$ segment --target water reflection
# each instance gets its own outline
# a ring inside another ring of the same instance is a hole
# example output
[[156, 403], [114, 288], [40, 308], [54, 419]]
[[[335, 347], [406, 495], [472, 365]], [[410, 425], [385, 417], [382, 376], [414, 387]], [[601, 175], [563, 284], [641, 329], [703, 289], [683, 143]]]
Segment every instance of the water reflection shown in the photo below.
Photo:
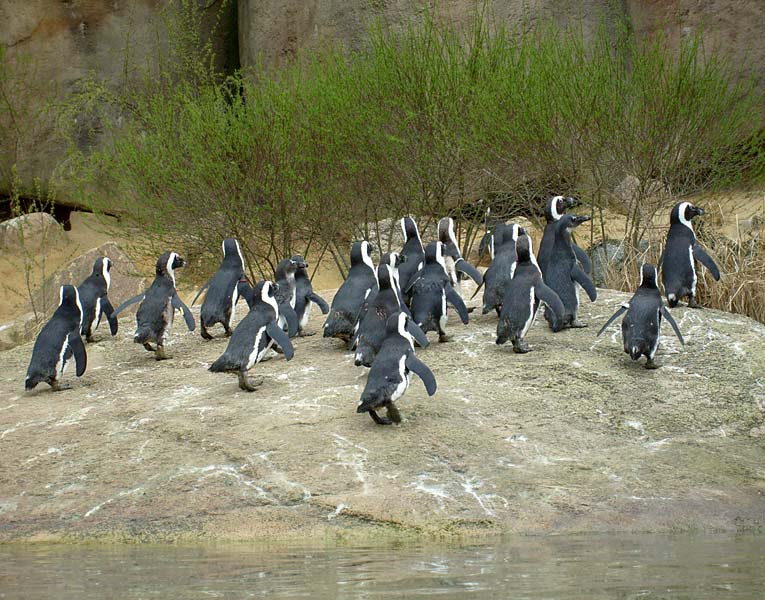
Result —
[[148, 545], [126, 546], [0, 546], [0, 598], [55, 598], [59, 599], [120, 598], [274, 598], [353, 599], [403, 598], [430, 596], [441, 598], [647, 598], [761, 598], [765, 589], [765, 536], [704, 536], [633, 536], [513, 537], [482, 544], [461, 546], [411, 545], [323, 548], [272, 547], [237, 545], [184, 547]]

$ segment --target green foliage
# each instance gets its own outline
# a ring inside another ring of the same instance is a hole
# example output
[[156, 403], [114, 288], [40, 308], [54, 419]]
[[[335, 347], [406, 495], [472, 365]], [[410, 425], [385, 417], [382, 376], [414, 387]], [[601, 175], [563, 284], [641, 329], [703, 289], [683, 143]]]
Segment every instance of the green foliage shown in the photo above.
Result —
[[500, 218], [533, 208], [555, 193], [578, 195], [596, 211], [614, 201], [614, 189], [627, 175], [639, 179], [629, 210], [629, 241], [635, 248], [660, 204], [661, 194], [680, 195], [761, 180], [764, 171], [762, 101], [750, 82], [735, 82], [724, 57], [704, 53], [698, 36], [685, 40], [674, 53], [660, 40], [640, 45], [626, 29], [611, 34], [603, 27], [587, 42], [579, 31], [546, 25], [523, 31], [491, 26], [480, 15], [466, 32], [437, 22], [428, 14], [397, 32], [379, 24], [370, 29], [367, 46], [353, 53], [330, 47], [273, 74], [262, 69], [222, 80], [214, 71], [209, 48], [194, 36], [197, 24], [189, 10], [167, 23], [170, 41], [157, 68], [145, 70], [144, 85], [107, 93], [97, 82], [85, 87], [73, 106], [103, 111], [97, 120], [108, 134], [108, 142], [91, 155], [73, 154], [71, 175], [83, 183], [83, 194], [95, 208], [125, 212], [148, 237], [177, 239], [183, 251], [195, 258], [217, 252], [221, 237], [237, 236], [256, 275], [269, 275], [279, 258], [297, 253], [321, 258], [329, 250], [342, 267], [348, 242], [361, 236], [389, 240], [390, 219], [412, 212], [426, 225], [447, 213], [456, 216], [470, 244], [489, 205]]

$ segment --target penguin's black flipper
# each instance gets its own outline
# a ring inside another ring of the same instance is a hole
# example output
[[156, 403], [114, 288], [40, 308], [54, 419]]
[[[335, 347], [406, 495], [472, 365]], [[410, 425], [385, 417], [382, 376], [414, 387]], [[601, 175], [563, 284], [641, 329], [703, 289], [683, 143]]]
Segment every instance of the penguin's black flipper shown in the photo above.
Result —
[[412, 353], [407, 356], [406, 362], [406, 366], [409, 370], [417, 375], [424, 382], [428, 395], [430, 396], [434, 395], [437, 389], [437, 383], [433, 374], [429, 368]]
[[600, 336], [607, 327], [621, 315], [629, 309], [629, 305], [622, 305], [608, 320], [597, 333], [596, 336]]
[[534, 284], [533, 288], [536, 299], [535, 306], [535, 312], [538, 307], [538, 301], [541, 300], [554, 312], [556, 317], [559, 321], [563, 319], [565, 314], [565, 308], [560, 298], [557, 293], [543, 282], [540, 275], [538, 281]]
[[408, 333], [413, 336], [416, 342], [423, 348], [427, 347], [430, 344], [425, 334], [419, 326], [413, 320], [409, 320], [406, 328]]
[[592, 271], [592, 265], [591, 260], [587, 253], [583, 249], [576, 245], [573, 245], [573, 247], [576, 257], [585, 273], [589, 275]]
[[680, 342], [684, 345], [684, 339], [682, 335], [676, 322], [669, 311], [666, 306], [662, 305], [661, 312], [662, 310], [662, 314], [670, 324], [678, 338]]
[[468, 324], [469, 320], [469, 316], [466, 305], [459, 294], [450, 284], [446, 284], [445, 292], [447, 300], [457, 311], [463, 324]]
[[108, 321], [110, 329], [110, 332], [112, 336], [116, 335], [118, 331], [118, 321], [115, 315], [115, 311], [110, 302], [106, 296], [101, 298], [101, 308]]
[[85, 372], [87, 365], [87, 356], [84, 344], [81, 337], [78, 332], [71, 332], [68, 337], [68, 341], [69, 347], [73, 353], [76, 365], [76, 376], [81, 377]]
[[463, 273], [472, 279], [476, 284], [480, 285], [483, 281], [483, 275], [473, 265], [468, 262], [463, 258], [460, 258], [455, 261], [455, 270], [459, 272]]
[[270, 321], [266, 328], [266, 332], [283, 351], [286, 360], [291, 360], [294, 356], [294, 348], [288, 336], [278, 325], [275, 321]]
[[719, 281], [720, 277], [719, 269], [715, 262], [697, 242], [693, 246], [693, 256], [709, 270], [716, 281]]
[[421, 278], [422, 274], [422, 270], [420, 270], [415, 272], [405, 289], [404, 289], [402, 294], [409, 295], [416, 282]]
[[581, 285], [587, 294], [591, 301], [595, 301], [597, 298], [597, 290], [592, 280], [582, 269], [579, 265], [575, 265], [571, 272], [573, 280]]
[[115, 309], [112, 314], [115, 317], [126, 308], [138, 302], [143, 300], [145, 296], [145, 293], [142, 293], [129, 299], [124, 302]]
[[252, 295], [254, 290], [247, 279], [240, 279], [237, 283], [237, 290], [238, 296], [237, 300], [243, 296], [248, 305], [251, 309], [254, 301]]
[[280, 313], [286, 320], [288, 329], [287, 333], [290, 338], [294, 337], [298, 334], [299, 328], [299, 321], [296, 312], [290, 305], [285, 303], [279, 307]]
[[308, 295], [308, 299], [316, 304], [320, 309], [323, 314], [328, 314], [329, 310], [329, 306], [325, 300], [317, 294], [312, 292]]
[[195, 321], [193, 315], [190, 310], [183, 302], [180, 298], [176, 292], [171, 298], [171, 302], [174, 309], [180, 310], [182, 314], [187, 327], [189, 331], [194, 331], [195, 327]]
[[191, 305], [193, 306], [199, 297], [203, 292], [205, 290], [208, 288], [212, 280], [213, 279], [210, 279], [203, 285], [197, 293], [192, 301]]
[[483, 259], [483, 255], [487, 252], [489, 246], [490, 240], [492, 234], [491, 231], [487, 231], [481, 239], [479, 243], [478, 252], [479, 258]]

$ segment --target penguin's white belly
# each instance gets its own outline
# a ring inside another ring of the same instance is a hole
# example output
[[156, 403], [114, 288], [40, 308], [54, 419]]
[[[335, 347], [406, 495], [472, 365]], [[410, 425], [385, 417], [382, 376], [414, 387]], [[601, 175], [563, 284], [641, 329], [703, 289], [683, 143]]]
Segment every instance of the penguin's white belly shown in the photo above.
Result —
[[230, 315], [228, 321], [228, 327], [231, 327], [235, 317], [237, 301], [238, 301], [238, 286], [235, 284], [232, 294]]
[[101, 301], [100, 297], [96, 299], [94, 311], [93, 325], [92, 328], [93, 329], [97, 328], [100, 323], [100, 320], [102, 312]]
[[534, 307], [535, 297], [534, 288], [530, 286], [529, 295], [529, 315], [524, 325], [522, 330], [521, 337], [524, 337], [530, 328], [534, 320], [535, 316]]
[[399, 383], [391, 396], [391, 401], [394, 402], [402, 396], [406, 391], [409, 385], [409, 376], [406, 371], [406, 355], [402, 355], [399, 361], [399, 369], [400, 383]]
[[68, 337], [66, 337], [63, 342], [56, 364], [55, 373], [59, 376], [63, 375], [66, 365], [65, 354], [68, 347], [69, 346]]
[[307, 300], [305, 305], [304, 312], [301, 318], [300, 323], [300, 328], [303, 329], [308, 323], [310, 318], [312, 301]]
[[261, 327], [255, 337], [254, 344], [247, 361], [246, 369], [250, 369], [255, 364], [261, 360], [270, 346], [268, 343], [260, 352], [258, 351], [262, 337], [265, 332], [265, 327]]
[[688, 249], [689, 255], [690, 266], [692, 274], [691, 289], [691, 294], [695, 296], [697, 283], [697, 274], [695, 266], [695, 262], [693, 252], [693, 248], [690, 244]]
[[169, 337], [171, 331], [174, 318], [174, 310], [171, 299], [168, 297], [167, 303], [165, 309], [163, 313], [163, 320], [165, 325], [158, 341], [163, 346]]
[[448, 321], [447, 310], [447, 303], [446, 296], [445, 292], [442, 292], [441, 299], [441, 315], [439, 319], [439, 325], [442, 331], [444, 330]]

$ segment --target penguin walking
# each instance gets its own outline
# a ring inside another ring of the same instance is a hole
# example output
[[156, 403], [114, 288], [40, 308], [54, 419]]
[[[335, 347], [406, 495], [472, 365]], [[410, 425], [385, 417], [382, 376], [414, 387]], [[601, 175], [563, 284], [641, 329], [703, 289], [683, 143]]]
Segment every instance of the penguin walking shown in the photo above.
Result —
[[390, 252], [382, 255], [380, 261], [380, 265], [387, 265], [391, 267], [392, 275], [392, 286], [398, 297], [401, 311], [411, 316], [409, 309], [405, 301], [403, 291], [401, 287], [399, 269], [400, 266], [407, 261], [407, 257], [402, 254], [394, 252]]
[[444, 217], [439, 221], [438, 226], [439, 241], [444, 244], [444, 258], [447, 272], [452, 286], [458, 288], [462, 274], [467, 275], [479, 286], [483, 281], [483, 275], [471, 264], [463, 258], [459, 248], [454, 230], [454, 223], [452, 217]]
[[200, 311], [200, 333], [204, 339], [209, 340], [213, 337], [207, 330], [215, 324], [222, 324], [226, 337], [231, 337], [237, 302], [243, 297], [250, 304], [251, 287], [246, 277], [244, 261], [240, 246], [237, 240], [233, 238], [227, 238], [222, 241], [223, 260], [219, 268], [210, 280], [201, 288], [192, 302], [192, 307], [199, 296], [206, 288], [207, 292]]
[[405, 216], [400, 222], [405, 242], [401, 252], [406, 258], [405, 262], [399, 268], [400, 285], [402, 290], [406, 290], [416, 274], [424, 265], [424, 248], [416, 222], [411, 216]]
[[516, 246], [517, 260], [512, 270], [512, 276], [504, 291], [502, 308], [497, 328], [497, 344], [501, 345], [511, 340], [514, 353], [528, 353], [530, 349], [524, 338], [535, 318], [541, 300], [555, 313], [557, 320], [563, 320], [565, 311], [563, 304], [556, 292], [546, 285], [543, 281], [540, 269], [534, 256], [530, 238], [526, 233], [518, 237]]
[[80, 377], [84, 374], [87, 364], [87, 354], [80, 334], [83, 317], [83, 310], [77, 288], [71, 285], [65, 285], [60, 287], [60, 303], [50, 320], [45, 325], [36, 338], [25, 380], [25, 388], [28, 392], [42, 382], [47, 383], [54, 392], [72, 387], [60, 381], [68, 361], [73, 355], [76, 366], [76, 376]]
[[555, 239], [551, 252], [547, 269], [544, 273], [544, 283], [557, 293], [564, 306], [565, 310], [563, 319], [558, 319], [548, 305], [543, 313], [554, 333], [566, 328], [578, 328], [588, 326], [576, 319], [579, 306], [579, 293], [577, 283], [582, 286], [592, 302], [597, 299], [597, 291], [591, 279], [578, 264], [571, 237], [571, 231], [581, 224], [590, 220], [590, 216], [580, 216], [564, 215], [556, 222]]
[[[194, 318], [190, 310], [182, 301], [176, 292], [174, 270], [185, 265], [185, 261], [176, 252], [166, 252], [158, 258], [155, 270], [156, 274], [153, 282], [146, 292], [128, 300], [115, 310], [115, 316], [130, 305], [141, 301], [136, 317], [137, 326], [133, 342], [142, 344], [147, 351], [154, 352], [156, 360], [165, 360], [171, 358], [165, 351], [164, 347], [169, 337], [173, 322], [175, 309], [181, 311], [189, 331], [193, 331], [195, 327]], [[156, 347], [151, 346], [152, 341], [156, 343]]]
[[691, 221], [694, 217], [704, 214], [704, 210], [687, 202], [680, 202], [673, 207], [670, 216], [670, 228], [668, 233], [665, 247], [660, 258], [659, 263], [662, 273], [662, 281], [667, 299], [670, 308], [674, 308], [681, 298], [687, 297], [689, 308], [702, 308], [695, 300], [697, 281], [697, 275], [695, 261], [699, 261], [709, 270], [716, 281], [720, 280], [720, 272], [715, 262], [700, 245], [695, 236]]
[[425, 266], [419, 271], [410, 285], [409, 293], [411, 297], [410, 307], [413, 320], [425, 333], [429, 331], [437, 331], [439, 336], [439, 342], [446, 342], [451, 339], [447, 334], [445, 328], [448, 320], [447, 303], [452, 305], [457, 311], [463, 324], [467, 324], [469, 320], [468, 311], [461, 297], [451, 285], [444, 258], [444, 245], [440, 242], [431, 242], [425, 249]]
[[370, 302], [360, 318], [359, 325], [350, 346], [355, 348], [354, 365], [371, 367], [386, 335], [386, 324], [389, 317], [401, 311], [400, 304], [400, 298], [395, 289], [395, 283], [392, 266], [380, 264], [378, 268], [379, 291]]
[[[401, 422], [401, 417], [395, 403], [406, 391], [410, 382], [410, 372], [414, 372], [424, 383], [429, 397], [436, 393], [437, 383], [431, 370], [414, 355], [414, 340], [421, 344], [428, 342], [424, 339], [418, 339], [420, 332], [410, 326], [411, 320], [405, 313], [400, 312], [389, 317], [386, 326], [386, 337], [373, 363], [364, 389], [357, 407], [357, 413], [368, 412], [377, 425], [384, 425]], [[387, 409], [388, 418], [381, 418], [376, 411], [383, 407]]]
[[213, 372], [234, 372], [238, 374], [239, 386], [242, 390], [252, 392], [262, 383], [262, 379], [255, 381], [248, 378], [247, 373], [254, 365], [262, 360], [268, 350], [275, 344], [279, 346], [288, 361], [294, 357], [294, 350], [290, 340], [279, 324], [279, 308], [275, 295], [277, 286], [269, 281], [261, 281], [256, 284], [252, 294], [253, 305], [248, 313], [240, 322], [235, 329], [224, 352], [208, 369]]
[[360, 312], [365, 301], [375, 295], [378, 289], [378, 283], [375, 268], [370, 255], [371, 245], [366, 241], [358, 241], [353, 244], [351, 251], [351, 267], [348, 276], [338, 290], [332, 302], [329, 314], [325, 322], [323, 330], [323, 337], [334, 337], [349, 343], [354, 331]]
[[296, 295], [296, 302], [294, 308], [298, 321], [298, 336], [301, 337], [314, 335], [314, 333], [307, 333], [305, 330], [310, 318], [312, 303], [317, 305], [325, 316], [329, 311], [329, 306], [323, 298], [314, 292], [312, 286], [307, 269], [308, 265], [302, 256], [297, 255], [292, 257], [292, 261], [298, 264], [305, 264], [305, 266], [299, 266], [296, 271], [295, 275]]
[[517, 261], [516, 242], [519, 236], [525, 233], [524, 229], [516, 224], [507, 225], [502, 224], [495, 227], [490, 238], [490, 254], [494, 257], [484, 276], [483, 314], [488, 314], [493, 308], [499, 316], [503, 303], [503, 297], [507, 283], [511, 280], [513, 266]]
[[118, 322], [114, 314], [114, 310], [107, 295], [110, 287], [111, 279], [110, 271], [112, 266], [112, 261], [107, 257], [100, 257], [95, 260], [92, 273], [78, 287], [78, 293], [83, 312], [81, 331], [82, 335], [88, 343], [94, 343], [92, 333], [100, 324], [101, 316], [105, 315], [109, 323], [111, 336], [115, 336], [118, 331]]
[[298, 316], [295, 309], [297, 302], [297, 294], [296, 273], [299, 268], [306, 268], [307, 264], [302, 257], [285, 259], [279, 262], [275, 271], [275, 278], [276, 288], [275, 295], [279, 309], [279, 321], [281, 326], [286, 329], [290, 338], [297, 336], [300, 328]]
[[639, 287], [628, 303], [622, 305], [609, 319], [596, 335], [600, 336], [609, 325], [626, 311], [626, 314], [621, 324], [624, 352], [630, 355], [633, 360], [638, 360], [642, 355], [647, 358], [645, 369], [655, 369], [659, 366], [653, 361], [659, 344], [662, 317], [667, 319], [681, 343], [685, 343], [677, 324], [664, 304], [657, 283], [657, 272], [655, 267], [645, 263], [641, 269], [641, 279]]
[[[571, 197], [555, 196], [549, 200], [545, 207], [544, 213], [545, 213], [546, 224], [540, 244], [538, 252], [537, 262], [543, 274], [545, 273], [548, 265], [554, 244], [555, 238], [555, 225], [565, 213], [567, 209], [575, 207], [579, 204], [577, 200]], [[592, 265], [591, 260], [587, 253], [572, 241], [572, 246], [576, 256], [577, 260], [584, 271], [589, 275], [592, 271]]]

